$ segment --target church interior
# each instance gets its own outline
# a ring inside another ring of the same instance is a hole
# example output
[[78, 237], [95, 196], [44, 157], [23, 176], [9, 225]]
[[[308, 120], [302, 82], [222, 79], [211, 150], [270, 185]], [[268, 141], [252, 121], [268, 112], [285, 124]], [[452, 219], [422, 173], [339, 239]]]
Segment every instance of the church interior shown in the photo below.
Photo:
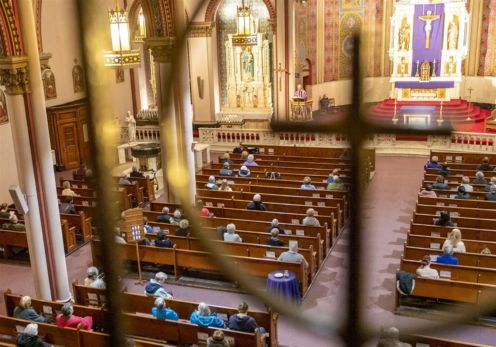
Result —
[[182, 346], [280, 347], [361, 346], [467, 347], [496, 346], [496, 63], [496, 0], [0, 0], [0, 346], [135, 347]]

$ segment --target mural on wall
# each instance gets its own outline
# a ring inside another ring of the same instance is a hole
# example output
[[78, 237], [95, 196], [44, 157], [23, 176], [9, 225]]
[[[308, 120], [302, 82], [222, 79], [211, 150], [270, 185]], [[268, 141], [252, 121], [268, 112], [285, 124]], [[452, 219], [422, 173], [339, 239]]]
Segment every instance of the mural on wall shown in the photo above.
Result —
[[53, 99], [57, 98], [57, 92], [56, 87], [55, 76], [52, 70], [50, 69], [46, 69], [42, 71], [42, 77], [44, 90], [45, 98], [46, 100]]
[[360, 15], [356, 13], [350, 13], [343, 15], [340, 22], [339, 39], [340, 54], [339, 55], [339, 78], [350, 78], [352, 74], [352, 66], [353, 44], [353, 36], [361, 30], [362, 23], [362, 19]]
[[483, 11], [482, 16], [481, 39], [479, 64], [478, 75], [483, 76], [496, 76], [496, 0], [484, 0], [483, 7], [488, 10]]
[[7, 123], [9, 119], [7, 109], [6, 98], [5, 94], [3, 90], [0, 90], [0, 125]]
[[74, 93], [78, 93], [86, 91], [85, 90], [85, 81], [84, 74], [82, 66], [78, 64], [78, 60], [74, 58], [74, 63], [75, 65], [72, 70], [73, 86]]
[[124, 69], [122, 68], [117, 68], [115, 72], [116, 76], [116, 83], [123, 83], [125, 80]]

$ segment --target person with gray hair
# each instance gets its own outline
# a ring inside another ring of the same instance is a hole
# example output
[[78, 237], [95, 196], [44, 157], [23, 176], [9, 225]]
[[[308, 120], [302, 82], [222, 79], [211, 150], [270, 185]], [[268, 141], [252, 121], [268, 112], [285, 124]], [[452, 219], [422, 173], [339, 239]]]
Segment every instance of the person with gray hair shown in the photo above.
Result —
[[284, 246], [284, 242], [282, 241], [278, 238], [279, 234], [279, 230], [277, 228], [273, 228], [271, 232], [271, 239], [270, 237], [267, 241], [267, 245], [271, 246], [280, 247]]
[[205, 184], [205, 188], [212, 190], [218, 190], [218, 184], [217, 186], [215, 176], [209, 176], [208, 181], [209, 182]]
[[383, 329], [381, 331], [380, 338], [378, 342], [377, 347], [412, 347], [412, 345], [407, 343], [404, 343], [399, 340], [399, 330], [395, 327], [389, 327], [391, 328]]
[[187, 236], [190, 232], [189, 225], [189, 221], [186, 219], [182, 219], [179, 223], [179, 228], [175, 230], [175, 235], [178, 236]]
[[236, 227], [235, 224], [231, 223], [226, 226], [226, 231], [223, 236], [224, 236], [224, 241], [233, 242], [242, 242], [242, 240], [240, 236], [234, 231], [236, 231]]
[[73, 315], [74, 311], [73, 305], [71, 303], [67, 303], [62, 306], [60, 314], [56, 316], [56, 325], [59, 327], [63, 327], [80, 328], [84, 330], [92, 330], [93, 320], [92, 316], [81, 317]]
[[31, 303], [31, 296], [23, 296], [20, 300], [18, 306], [14, 307], [13, 317], [15, 318], [44, 323], [48, 323], [52, 322], [52, 318], [45, 317], [39, 314], [32, 308]]
[[33, 323], [26, 325], [23, 331], [16, 339], [16, 347], [49, 347], [54, 345], [44, 342], [41, 337], [38, 336], [38, 325]]
[[459, 259], [453, 256], [454, 251], [453, 246], [448, 243], [444, 245], [443, 250], [443, 255], [437, 257], [436, 261], [437, 263], [454, 265], [458, 265], [459, 263]]
[[258, 165], [255, 161], [254, 155], [253, 154], [249, 154], [246, 160], [242, 165], [245, 166], [258, 166]]
[[174, 212], [172, 217], [170, 223], [174, 224], [179, 225], [180, 222], [184, 219], [180, 210], [176, 209]]
[[85, 286], [89, 286], [95, 281], [96, 281], [99, 275], [99, 269], [94, 266], [89, 266], [87, 270], [87, 276], [84, 280], [84, 284]]
[[313, 208], [309, 208], [306, 212], [306, 217], [302, 220], [302, 224], [304, 225], [311, 226], [320, 226], [320, 222], [318, 220], [315, 216], [315, 211]]
[[293, 242], [291, 240], [289, 243], [289, 250], [282, 253], [280, 255], [278, 258], [279, 261], [298, 262], [303, 263], [305, 268], [307, 269], [309, 265], [304, 256], [298, 253], [298, 247], [297, 242]]
[[250, 210], [267, 211], [267, 207], [262, 203], [262, 199], [260, 194], [255, 194], [253, 197], [252, 201], [247, 204], [247, 209]]
[[192, 324], [196, 324], [201, 326], [210, 327], [224, 328], [225, 324], [223, 320], [218, 317], [216, 313], [211, 312], [209, 307], [206, 303], [202, 302], [198, 305], [198, 309], [193, 311], [190, 317], [190, 321]]
[[486, 185], [488, 183], [486, 179], [483, 171], [477, 171], [476, 174], [476, 176], [473, 182], [475, 184], [479, 184]]
[[164, 298], [157, 298], [154, 303], [154, 307], [152, 309], [152, 315], [156, 318], [160, 320], [172, 320], [176, 321], [179, 320], [177, 313], [173, 310], [167, 307], [166, 306], [166, 302]]
[[267, 233], [271, 233], [274, 228], [278, 229], [280, 235], [281, 234], [286, 234], [284, 229], [281, 227], [280, 227], [278, 219], [273, 219], [270, 226], [267, 227], [266, 230]]
[[19, 222], [18, 218], [14, 211], [10, 211], [9, 219], [9, 223], [4, 223], [2, 226], [3, 229], [6, 229], [14, 231], [26, 231], [25, 226], [24, 224], [20, 223]]
[[469, 193], [474, 191], [473, 187], [470, 183], [470, 178], [468, 176], [464, 176], [462, 177], [462, 181], [460, 185], [461, 186], [462, 186], [465, 188], [465, 192]]
[[163, 286], [167, 277], [166, 273], [161, 272], [156, 273], [154, 278], [150, 279], [148, 283], [146, 284], [144, 292], [145, 295], [160, 298], [168, 299], [173, 297], [172, 293], [168, 293]]
[[425, 169], [441, 169], [443, 165], [438, 162], [438, 156], [432, 156], [431, 160], [427, 162], [424, 166]]
[[156, 217], [156, 221], [158, 222], [171, 223], [171, 221], [172, 217], [169, 214], [169, 208], [167, 207], [163, 207], [162, 209], [162, 213], [158, 216]]
[[492, 201], [496, 201], [496, 186], [495, 184], [491, 184], [489, 188], [489, 192], [485, 195], [485, 200]]

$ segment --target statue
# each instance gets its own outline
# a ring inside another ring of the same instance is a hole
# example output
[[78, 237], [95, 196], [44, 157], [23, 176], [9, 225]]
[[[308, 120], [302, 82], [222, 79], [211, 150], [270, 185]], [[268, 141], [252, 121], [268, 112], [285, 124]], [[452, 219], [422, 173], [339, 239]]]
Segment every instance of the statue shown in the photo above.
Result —
[[410, 46], [410, 25], [408, 22], [406, 17], [403, 17], [400, 29], [398, 34], [399, 40], [399, 50], [409, 50]]
[[402, 57], [400, 62], [398, 65], [398, 75], [403, 76], [407, 75], [408, 73], [408, 64], [405, 57]]
[[447, 39], [448, 45], [448, 49], [457, 49], [458, 47], [458, 32], [459, 34], [458, 26], [458, 17], [454, 14], [453, 19], [450, 23], [449, 22]]
[[132, 142], [136, 141], [136, 121], [134, 117], [131, 112], [132, 111], [128, 111], [127, 114], [125, 121], [126, 121], [128, 130], [128, 142]]
[[453, 56], [450, 56], [450, 57], [447, 63], [446, 64], [446, 74], [451, 76], [452, 75], [456, 73], [456, 63]]
[[242, 77], [243, 81], [248, 82], [250, 82], [254, 80], [254, 64], [253, 55], [249, 47], [245, 47], [245, 48], [241, 56], [242, 68]]
[[429, 62], [425, 60], [424, 60], [421, 65], [420, 70], [420, 80], [423, 81], [429, 81], [431, 78], [431, 67]]
[[426, 34], [425, 43], [425, 48], [430, 48], [430, 39], [432, 27], [432, 22], [440, 18], [440, 15], [434, 15], [433, 16], [432, 11], [428, 10], [425, 15], [422, 15], [418, 17], [420, 20], [425, 21], [425, 25], [424, 29]]

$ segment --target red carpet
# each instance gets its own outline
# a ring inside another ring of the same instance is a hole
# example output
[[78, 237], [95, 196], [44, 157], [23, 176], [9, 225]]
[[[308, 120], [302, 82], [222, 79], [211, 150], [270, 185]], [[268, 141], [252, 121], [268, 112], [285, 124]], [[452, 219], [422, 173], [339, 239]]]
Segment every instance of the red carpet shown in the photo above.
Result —
[[[443, 103], [443, 117], [447, 123], [451, 123], [453, 127], [456, 131], [471, 132], [484, 132], [484, 119], [490, 116], [490, 111], [481, 108], [465, 100], [459, 99], [455, 99]], [[394, 114], [394, 99], [387, 99], [369, 108], [369, 113], [370, 117], [375, 120], [381, 122], [390, 122]], [[421, 105], [425, 106], [429, 105], [436, 106], [436, 112], [434, 116], [433, 121], [439, 117], [440, 102], [436, 101], [424, 101], [420, 102], [408, 101], [397, 101], [397, 107], [398, 113], [402, 105]], [[467, 116], [470, 116], [470, 120], [467, 120]]]

